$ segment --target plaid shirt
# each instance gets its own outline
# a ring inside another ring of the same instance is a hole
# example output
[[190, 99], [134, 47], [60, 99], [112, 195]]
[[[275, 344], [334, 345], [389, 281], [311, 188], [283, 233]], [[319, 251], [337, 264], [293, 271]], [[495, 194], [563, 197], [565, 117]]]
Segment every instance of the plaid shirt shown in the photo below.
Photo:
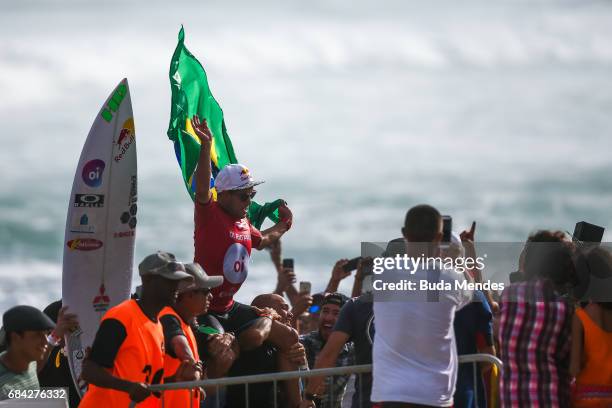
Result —
[[[317, 401], [316, 408], [341, 408], [342, 400], [351, 374], [331, 377], [326, 377], [325, 382], [325, 393], [320, 396], [320, 402]], [[314, 367], [315, 361], [317, 356], [325, 344], [325, 343], [317, 330], [300, 337], [300, 341], [303, 345], [305, 349], [308, 362], [310, 368]], [[354, 365], [355, 360], [353, 343], [349, 342], [344, 345], [340, 353], [336, 362], [337, 367]], [[333, 390], [333, 401], [332, 398], [332, 392]]]
[[554, 293], [551, 285], [544, 281], [530, 281], [512, 284], [505, 289], [502, 296], [500, 331], [500, 356], [503, 362], [503, 367], [500, 386], [501, 407], [538, 408], [570, 407], [570, 378], [569, 369], [570, 337], [573, 308], [569, 303]]

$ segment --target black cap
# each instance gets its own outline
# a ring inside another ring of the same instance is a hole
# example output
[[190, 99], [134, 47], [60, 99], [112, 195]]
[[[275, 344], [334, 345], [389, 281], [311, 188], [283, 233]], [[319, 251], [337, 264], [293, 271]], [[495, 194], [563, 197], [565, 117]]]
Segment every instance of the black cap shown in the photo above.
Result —
[[46, 315], [35, 307], [24, 305], [18, 305], [6, 311], [3, 316], [3, 324], [5, 332], [26, 331], [43, 331], [50, 330], [55, 328], [55, 323]]
[[333, 304], [339, 306], [340, 308], [345, 304], [348, 299], [348, 297], [340, 293], [330, 293], [326, 294], [322, 303], [322, 305], [329, 304]]
[[326, 294], [324, 293], [317, 293], [312, 295], [313, 301], [313, 305], [318, 305], [320, 306], [323, 302]]

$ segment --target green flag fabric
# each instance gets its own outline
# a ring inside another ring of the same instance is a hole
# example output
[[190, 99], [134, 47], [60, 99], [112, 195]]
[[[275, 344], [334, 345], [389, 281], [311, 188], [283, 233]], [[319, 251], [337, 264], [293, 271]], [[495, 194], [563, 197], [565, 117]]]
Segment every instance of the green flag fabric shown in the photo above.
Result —
[[[178, 36], [178, 43], [171, 60], [169, 75], [172, 96], [170, 124], [167, 133], [169, 138], [174, 144], [175, 153], [181, 170], [185, 186], [192, 199], [195, 199], [195, 180], [194, 175], [199, 157], [201, 143], [191, 126], [190, 119], [195, 115], [206, 119], [213, 136], [213, 141], [211, 149], [211, 167], [212, 171], [211, 188], [213, 199], [217, 199], [214, 187], [214, 180], [219, 172], [225, 165], [237, 163], [237, 159], [225, 125], [223, 111], [210, 90], [205, 70], [200, 63], [189, 51], [184, 44], [185, 34], [182, 26]], [[248, 213], [249, 220], [256, 228], [260, 228], [266, 218], [270, 218], [274, 222], [278, 222], [278, 208], [283, 200], [277, 200], [262, 205], [252, 201]]]

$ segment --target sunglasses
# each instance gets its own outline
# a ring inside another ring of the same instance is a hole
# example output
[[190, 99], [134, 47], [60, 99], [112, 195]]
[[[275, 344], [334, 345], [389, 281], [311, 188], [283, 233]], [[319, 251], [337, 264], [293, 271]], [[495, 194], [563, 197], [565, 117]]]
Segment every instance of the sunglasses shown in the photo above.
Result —
[[250, 193], [236, 191], [232, 191], [233, 194], [238, 196], [239, 199], [244, 202], [248, 201], [249, 199], [253, 199], [255, 196], [257, 192], [257, 191], [254, 190]]

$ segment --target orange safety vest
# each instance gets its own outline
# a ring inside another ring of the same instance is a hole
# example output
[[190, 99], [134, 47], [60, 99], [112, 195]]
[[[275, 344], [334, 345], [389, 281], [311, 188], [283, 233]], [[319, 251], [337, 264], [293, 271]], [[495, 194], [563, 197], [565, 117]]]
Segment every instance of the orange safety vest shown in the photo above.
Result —
[[[192, 396], [192, 407], [197, 408], [200, 406], [200, 397], [199, 392], [195, 391], [191, 392], [188, 390], [175, 390], [173, 391], [166, 391], [162, 393], [162, 406], [167, 408], [182, 407], [190, 407], [190, 393]], [[191, 327], [183, 320], [173, 308], [169, 307], [165, 307], [159, 314], [159, 318], [166, 315], [170, 315], [175, 317], [179, 320], [182, 330], [186, 337], [195, 360], [199, 362], [199, 357], [197, 345], [195, 337]], [[170, 376], [175, 374], [181, 362], [178, 358], [173, 357], [166, 353], [164, 357], [164, 371], [166, 376]], [[167, 344], [168, 349], [172, 344]]]
[[[111, 319], [116, 319], [124, 326], [127, 334], [116, 355], [112, 369], [107, 369], [111, 375], [128, 381], [155, 384], [161, 383], [164, 375], [164, 340], [162, 324], [158, 321], [154, 322], [145, 315], [135, 300], [127, 300], [107, 311], [102, 320]], [[91, 383], [79, 406], [81, 408], [95, 408], [103, 406], [110, 407], [128, 407], [131, 402], [128, 393], [107, 388], [99, 387]], [[159, 398], [153, 395], [136, 405], [140, 408], [145, 407], [159, 406]]]
[[612, 358], [612, 332], [607, 332], [593, 321], [586, 311], [581, 308], [577, 308], [575, 313], [582, 323], [584, 336], [583, 343], [583, 353], [586, 361], [580, 372], [576, 377], [575, 387], [573, 391], [573, 396], [572, 407], [579, 408], [593, 408], [608, 407], [612, 406], [612, 366], [610, 362]]
[[578, 308], [575, 313], [582, 323], [584, 335], [583, 352], [586, 362], [580, 373], [576, 377], [576, 383], [584, 385], [599, 385], [612, 387], [612, 332], [607, 332], [593, 321], [584, 309]]

